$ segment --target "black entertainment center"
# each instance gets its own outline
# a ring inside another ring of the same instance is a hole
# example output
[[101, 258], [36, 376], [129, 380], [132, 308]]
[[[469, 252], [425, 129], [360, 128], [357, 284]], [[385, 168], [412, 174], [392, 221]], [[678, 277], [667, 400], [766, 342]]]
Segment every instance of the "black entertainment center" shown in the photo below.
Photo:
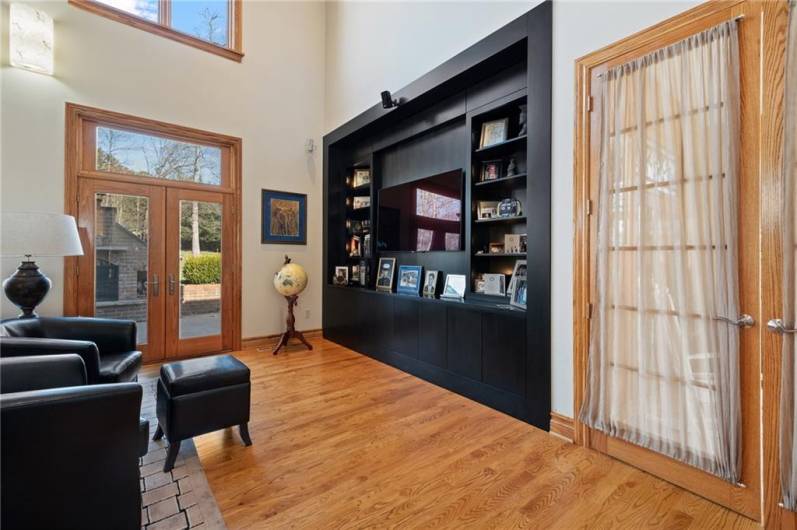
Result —
[[[400, 90], [383, 97], [390, 109], [378, 104], [324, 137], [324, 244], [323, 331], [326, 338], [547, 430], [550, 422], [551, 132], [551, 54], [552, 4], [545, 2]], [[399, 294], [377, 290], [376, 274], [380, 258], [395, 258], [395, 266], [417, 266], [446, 275], [464, 275], [467, 286], [463, 301]], [[484, 289], [485, 282], [508, 286], [519, 259], [526, 266], [520, 290], [513, 296]]]

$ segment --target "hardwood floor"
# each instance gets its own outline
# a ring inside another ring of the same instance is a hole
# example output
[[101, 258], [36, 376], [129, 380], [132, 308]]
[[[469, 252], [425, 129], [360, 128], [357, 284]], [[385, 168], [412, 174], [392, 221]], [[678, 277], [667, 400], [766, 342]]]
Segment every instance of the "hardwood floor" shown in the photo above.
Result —
[[243, 448], [235, 430], [229, 429], [195, 438], [198, 452], [228, 528], [529, 528], [757, 528], [756, 523], [638, 470], [593, 451], [572, 444], [498, 412], [323, 339], [314, 338], [312, 353], [293, 346], [278, 356], [252, 350], [234, 353], [252, 369], [252, 414], [250, 430], [254, 446]]

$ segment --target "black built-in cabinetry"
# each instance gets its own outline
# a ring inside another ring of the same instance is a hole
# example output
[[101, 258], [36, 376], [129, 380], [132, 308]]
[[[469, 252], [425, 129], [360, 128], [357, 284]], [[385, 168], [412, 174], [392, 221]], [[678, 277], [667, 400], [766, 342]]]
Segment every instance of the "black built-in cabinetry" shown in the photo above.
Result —
[[[324, 137], [324, 255], [323, 326], [326, 338], [548, 430], [550, 411], [550, 286], [551, 2], [545, 2], [394, 94], [403, 104], [390, 110], [376, 105]], [[425, 252], [381, 251], [377, 248], [378, 194], [380, 189], [458, 169], [464, 172], [464, 250], [456, 252]], [[375, 269], [379, 257], [395, 257], [397, 265], [408, 264], [469, 277], [469, 288], [464, 302], [419, 298], [375, 291]], [[509, 307], [507, 298], [474, 293], [474, 277], [485, 272], [510, 274], [516, 259], [528, 259], [528, 306], [526, 310]], [[509, 197], [521, 199], [523, 217], [480, 221], [476, 211], [478, 200], [496, 200]], [[367, 286], [333, 286], [335, 266], [359, 264], [364, 259], [368, 260], [370, 275]], [[509, 138], [505, 143], [480, 150], [479, 135], [483, 121], [509, 117]], [[350, 258], [351, 220], [369, 220], [371, 238], [367, 258]], [[517, 173], [500, 181], [479, 182], [482, 160], [516, 159]], [[527, 234], [527, 251], [505, 255], [484, 255], [488, 243], [501, 240], [506, 233]], [[371, 184], [353, 190], [349, 180], [357, 168], [369, 168]], [[352, 196], [370, 196], [371, 207], [353, 211]], [[527, 133], [520, 135], [518, 121], [521, 103], [527, 105]]]

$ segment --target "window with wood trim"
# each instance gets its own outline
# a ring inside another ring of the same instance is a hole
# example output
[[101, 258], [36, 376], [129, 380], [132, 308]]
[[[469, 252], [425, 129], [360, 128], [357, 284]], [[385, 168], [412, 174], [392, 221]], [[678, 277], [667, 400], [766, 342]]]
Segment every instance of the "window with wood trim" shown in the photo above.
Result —
[[243, 56], [241, 41], [241, 0], [68, 0], [71, 4], [91, 12], [117, 21], [239, 62]]
[[237, 140], [227, 136], [94, 109], [90, 109], [79, 113], [80, 146], [78, 160], [78, 176], [165, 186], [172, 186], [209, 191], [232, 192], [241, 185], [234, 177], [239, 156]]

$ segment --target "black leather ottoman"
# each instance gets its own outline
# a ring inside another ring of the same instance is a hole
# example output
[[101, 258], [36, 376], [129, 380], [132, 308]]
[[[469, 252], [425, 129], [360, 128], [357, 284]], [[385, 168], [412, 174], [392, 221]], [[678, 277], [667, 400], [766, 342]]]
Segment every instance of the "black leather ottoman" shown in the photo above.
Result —
[[158, 427], [152, 440], [158, 440], [165, 435], [169, 443], [168, 453], [163, 469], [166, 473], [173, 468], [182, 440], [238, 424], [241, 438], [246, 446], [252, 445], [248, 430], [248, 423], [250, 415], [250, 372], [248, 367], [231, 355], [219, 355], [164, 364], [161, 368], [157, 389], [157, 407]]

